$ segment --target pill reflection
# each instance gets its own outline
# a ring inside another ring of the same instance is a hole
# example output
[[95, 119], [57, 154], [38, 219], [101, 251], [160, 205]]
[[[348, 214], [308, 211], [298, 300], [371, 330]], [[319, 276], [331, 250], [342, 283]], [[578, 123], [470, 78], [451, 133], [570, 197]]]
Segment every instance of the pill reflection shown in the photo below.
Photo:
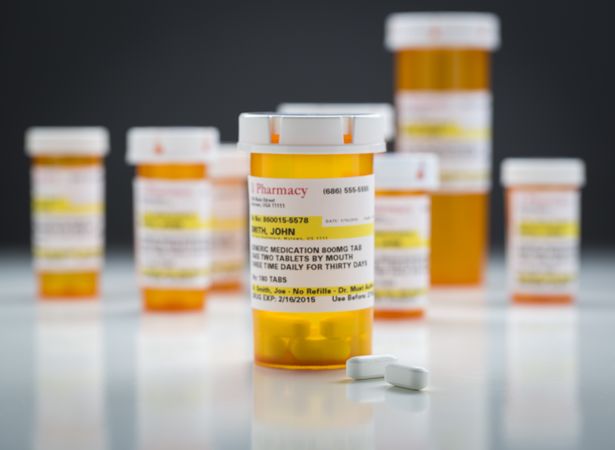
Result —
[[100, 313], [100, 305], [96, 303], [77, 304], [73, 302], [56, 302], [47, 304], [39, 304], [37, 308], [36, 339], [36, 434], [34, 447], [39, 450], [61, 450], [84, 449], [100, 450], [108, 447], [105, 421], [103, 379], [104, 374], [102, 328]]

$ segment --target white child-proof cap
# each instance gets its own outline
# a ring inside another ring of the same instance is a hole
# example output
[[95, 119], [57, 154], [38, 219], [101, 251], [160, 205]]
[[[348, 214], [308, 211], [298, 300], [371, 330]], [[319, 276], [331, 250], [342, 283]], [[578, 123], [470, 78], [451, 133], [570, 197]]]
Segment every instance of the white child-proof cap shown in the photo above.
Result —
[[346, 154], [377, 153], [385, 151], [384, 131], [382, 117], [376, 114], [288, 114], [266, 113], [242, 113], [239, 118], [239, 137], [238, 148], [255, 153], [306, 154]]
[[278, 112], [283, 113], [320, 114], [359, 114], [363, 113], [376, 114], [382, 116], [384, 131], [384, 137], [386, 141], [391, 141], [395, 135], [395, 119], [393, 105], [386, 103], [283, 103], [278, 106]]
[[585, 164], [581, 159], [573, 158], [508, 158], [503, 161], [501, 167], [501, 181], [504, 186], [519, 185], [566, 185], [581, 186], [585, 184]]
[[387, 153], [375, 157], [374, 162], [375, 183], [376, 189], [384, 189], [427, 190], [431, 191], [437, 189], [439, 184], [439, 168], [438, 159], [436, 155], [425, 153]]
[[467, 12], [411, 12], [407, 13], [396, 13], [389, 15], [386, 21], [385, 44], [388, 49], [394, 51], [403, 49], [420, 47], [425, 48], [431, 47], [436, 48], [450, 47], [465, 48], [477, 48], [491, 50], [497, 49], [500, 44], [499, 19], [495, 14], [489, 13]]
[[215, 178], [245, 178], [248, 176], [250, 169], [250, 156], [248, 152], [242, 150], [238, 150], [236, 144], [224, 143], [219, 145], [219, 152], [216, 153], [212, 161], [209, 171], [210, 175]]
[[219, 143], [219, 134], [217, 129], [213, 127], [139, 127], [128, 130], [128, 141], [127, 162], [131, 164], [138, 164], [143, 163], [154, 164], [177, 163], [208, 162], [217, 150]]
[[107, 154], [109, 149], [109, 137], [107, 129], [100, 127], [32, 127], [26, 130], [25, 141], [26, 153], [30, 156], [53, 155], [86, 156], [103, 156]]

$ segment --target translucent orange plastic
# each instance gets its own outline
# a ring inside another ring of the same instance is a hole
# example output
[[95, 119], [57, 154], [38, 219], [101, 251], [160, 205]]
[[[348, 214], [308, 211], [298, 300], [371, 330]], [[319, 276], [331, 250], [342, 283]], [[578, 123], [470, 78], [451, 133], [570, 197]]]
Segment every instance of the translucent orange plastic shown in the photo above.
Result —
[[[431, 279], [433, 286], [462, 285], [480, 285], [483, 280], [488, 238], [488, 205], [489, 201], [487, 193], [451, 193], [439, 192], [432, 196]], [[486, 90], [490, 88], [490, 52], [480, 49], [423, 48], [402, 50], [396, 53], [396, 89], [402, 91], [461, 91]]]
[[[425, 316], [425, 308], [415, 309], [399, 309], [395, 310], [391, 309], [379, 309], [376, 301], [376, 305], [374, 313], [374, 317], [377, 319], [391, 320], [404, 319], [419, 319]], [[424, 191], [394, 190], [378, 190], [375, 196], [392, 196], [425, 195], [428, 193]]]
[[[197, 310], [201, 310], [204, 306], [207, 295], [207, 289], [167, 289], [143, 287], [142, 292], [143, 303], [146, 310], [152, 311], [175, 312]], [[198, 180], [207, 177], [207, 170], [205, 164], [143, 164], [137, 166], [137, 176], [141, 178], [169, 180]]]
[[[45, 300], [59, 299], [64, 300], [71, 299], [75, 300], [86, 299], [93, 299], [99, 296], [99, 287], [100, 271], [69, 272], [55, 272], [37, 271], [38, 297]], [[102, 166], [104, 159], [100, 156], [72, 156], [58, 155], [56, 156], [38, 156], [33, 158], [32, 163], [36, 166], [82, 167], [93, 166]]]
[[[575, 299], [574, 295], [566, 294], [553, 295], [545, 294], [533, 294], [514, 292], [514, 291], [509, 294], [513, 302], [521, 304], [550, 305], [567, 304], [573, 303]], [[525, 186], [521, 187], [515, 187], [507, 188], [505, 193], [506, 199], [507, 233], [511, 233], [511, 195], [517, 190], [531, 191], [550, 190], [562, 191], [563, 190], [575, 190], [576, 188], [572, 186]]]
[[[373, 307], [359, 310], [340, 312], [306, 313], [287, 313], [253, 310], [254, 356], [257, 365], [290, 369], [326, 369], [343, 368], [348, 357], [371, 354]], [[265, 154], [251, 154], [251, 176], [274, 178], [331, 178], [361, 176], [373, 174], [373, 154], [311, 155]]]

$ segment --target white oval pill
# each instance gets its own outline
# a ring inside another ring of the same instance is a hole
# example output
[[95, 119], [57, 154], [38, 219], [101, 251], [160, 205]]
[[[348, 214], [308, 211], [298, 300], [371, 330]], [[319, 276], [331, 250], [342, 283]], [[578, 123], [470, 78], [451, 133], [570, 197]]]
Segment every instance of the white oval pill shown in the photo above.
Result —
[[419, 367], [401, 364], [389, 364], [385, 370], [385, 381], [395, 386], [407, 389], [418, 390], [424, 389], [428, 384], [428, 379], [429, 373], [426, 369]]
[[349, 377], [356, 380], [370, 379], [375, 378], [380, 378], [384, 377], [385, 369], [389, 364], [395, 363], [397, 359], [395, 356], [387, 354], [380, 355], [369, 355], [352, 357], [346, 361], [346, 372]]

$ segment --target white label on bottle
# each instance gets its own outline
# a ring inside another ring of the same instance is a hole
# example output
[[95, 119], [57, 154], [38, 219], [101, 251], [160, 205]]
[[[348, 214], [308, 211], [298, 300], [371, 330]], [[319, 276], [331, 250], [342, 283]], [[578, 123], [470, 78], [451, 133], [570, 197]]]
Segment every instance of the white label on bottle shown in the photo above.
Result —
[[537, 191], [513, 190], [510, 195], [510, 218], [508, 234], [508, 244], [509, 284], [513, 292], [523, 294], [567, 295], [575, 293], [578, 275], [578, 266], [580, 194], [577, 190], [551, 190]]
[[222, 181], [214, 181], [213, 186], [213, 257], [212, 274], [214, 283], [226, 283], [237, 282], [243, 280], [247, 257], [247, 189], [245, 181], [240, 183], [226, 183]]
[[489, 190], [491, 174], [491, 94], [487, 91], [455, 92], [417, 91], [400, 91], [395, 98], [398, 116], [398, 150], [402, 152], [429, 152], [438, 156], [440, 164], [440, 190], [446, 192], [484, 192]]
[[210, 285], [211, 257], [211, 187], [209, 181], [175, 181], [144, 179], [136, 179], [134, 183], [135, 197], [135, 210], [136, 248], [137, 264], [141, 286], [177, 289], [203, 289]]
[[425, 195], [383, 196], [379, 194], [376, 198], [375, 247], [375, 286], [376, 308], [382, 310], [422, 310], [426, 303], [429, 284], [429, 250], [430, 228], [430, 198]]
[[104, 243], [104, 169], [100, 166], [63, 167], [53, 166], [33, 166], [31, 173], [32, 180], [33, 250], [35, 268], [40, 271], [59, 272], [95, 271], [101, 268]]
[[374, 248], [374, 186], [373, 175], [356, 177], [311, 179], [280, 179], [249, 177], [250, 200], [252, 307], [259, 310], [297, 312], [318, 312], [355, 310], [373, 307]]

